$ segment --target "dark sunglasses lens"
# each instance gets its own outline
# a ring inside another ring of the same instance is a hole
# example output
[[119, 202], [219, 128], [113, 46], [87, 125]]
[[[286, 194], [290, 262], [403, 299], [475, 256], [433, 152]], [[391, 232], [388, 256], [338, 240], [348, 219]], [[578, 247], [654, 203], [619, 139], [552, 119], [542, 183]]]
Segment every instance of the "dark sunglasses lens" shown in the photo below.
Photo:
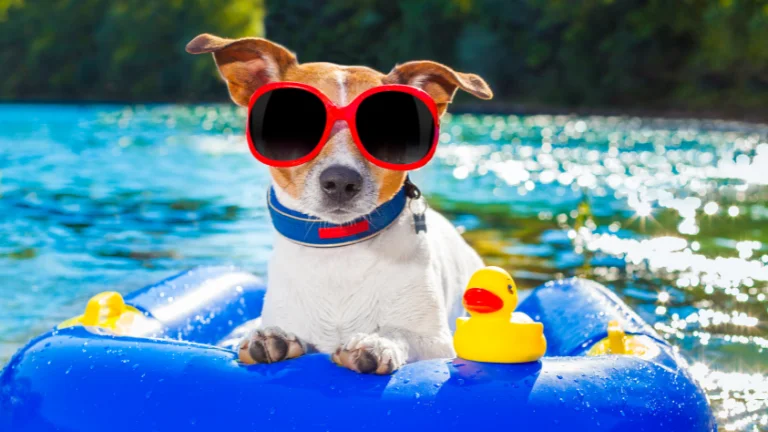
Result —
[[433, 144], [435, 131], [435, 120], [428, 106], [418, 98], [407, 93], [395, 91], [388, 91], [374, 94], [364, 99], [358, 107], [356, 115], [356, 126], [361, 142], [365, 148], [373, 157], [384, 162], [402, 165], [413, 163], [421, 160], [428, 155]]
[[321, 140], [326, 124], [326, 111], [324, 103], [314, 94], [305, 90], [293, 88], [278, 88], [263, 94], [256, 100], [249, 113], [250, 137], [256, 150], [265, 157], [277, 161], [293, 161], [306, 156], [312, 152]]

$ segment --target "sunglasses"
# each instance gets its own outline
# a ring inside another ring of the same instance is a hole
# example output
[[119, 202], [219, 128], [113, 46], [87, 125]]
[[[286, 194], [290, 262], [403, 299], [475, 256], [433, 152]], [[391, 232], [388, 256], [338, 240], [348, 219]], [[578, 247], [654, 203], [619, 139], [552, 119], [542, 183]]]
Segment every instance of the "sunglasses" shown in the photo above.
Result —
[[300, 165], [315, 158], [326, 144], [334, 124], [338, 120], [346, 120], [354, 141], [360, 152], [372, 163], [383, 168], [395, 170], [412, 170], [425, 165], [434, 154], [437, 145], [439, 123], [436, 104], [426, 92], [413, 87], [402, 85], [383, 85], [366, 90], [345, 107], [338, 107], [316, 88], [305, 84], [292, 82], [275, 82], [260, 87], [250, 98], [246, 133], [251, 153], [260, 161], [273, 167], [290, 167]]

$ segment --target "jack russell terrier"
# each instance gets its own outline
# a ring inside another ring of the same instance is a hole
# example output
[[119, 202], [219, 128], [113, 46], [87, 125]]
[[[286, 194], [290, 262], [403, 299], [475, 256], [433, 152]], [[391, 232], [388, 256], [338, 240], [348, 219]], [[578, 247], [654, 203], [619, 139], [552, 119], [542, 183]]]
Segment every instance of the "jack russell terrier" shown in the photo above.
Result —
[[342, 66], [329, 63], [298, 63], [296, 56], [281, 45], [259, 38], [226, 39], [203, 33], [186, 45], [190, 54], [211, 53], [235, 103], [248, 108], [247, 138], [253, 156], [270, 166], [272, 185], [266, 199], [278, 234], [268, 269], [268, 285], [259, 329], [253, 331], [239, 345], [239, 359], [245, 363], [273, 363], [317, 351], [331, 354], [333, 362], [361, 373], [390, 374], [408, 361], [455, 356], [451, 334], [455, 318], [463, 313], [460, 295], [473, 272], [483, 266], [480, 258], [445, 217], [427, 208], [417, 188], [408, 180], [407, 171], [424, 165], [433, 155], [438, 139], [439, 120], [459, 88], [477, 97], [490, 100], [492, 93], [485, 81], [477, 75], [460, 73], [432, 61], [414, 61], [395, 66], [388, 75], [361, 66]]

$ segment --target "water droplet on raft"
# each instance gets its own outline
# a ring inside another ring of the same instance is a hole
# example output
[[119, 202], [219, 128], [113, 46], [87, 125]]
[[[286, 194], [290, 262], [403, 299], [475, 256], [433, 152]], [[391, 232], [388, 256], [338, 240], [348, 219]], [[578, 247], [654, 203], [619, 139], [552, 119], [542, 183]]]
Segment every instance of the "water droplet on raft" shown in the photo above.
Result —
[[274, 407], [270, 409], [269, 414], [271, 415], [275, 414], [276, 410]]
[[623, 410], [620, 410], [620, 414], [623, 416], [627, 416], [626, 415]]
[[69, 374], [72, 368], [71, 365], [65, 372], [65, 374]]
[[149, 391], [145, 394], [145, 398], [148, 399], [151, 397], [152, 392], [151, 390]]
[[557, 375], [557, 378], [561, 380], [563, 379], [563, 376], [561, 375]]
[[459, 378], [457, 381], [457, 382], [460, 386], [465, 384], [463, 383], [465, 382], [464, 379]]

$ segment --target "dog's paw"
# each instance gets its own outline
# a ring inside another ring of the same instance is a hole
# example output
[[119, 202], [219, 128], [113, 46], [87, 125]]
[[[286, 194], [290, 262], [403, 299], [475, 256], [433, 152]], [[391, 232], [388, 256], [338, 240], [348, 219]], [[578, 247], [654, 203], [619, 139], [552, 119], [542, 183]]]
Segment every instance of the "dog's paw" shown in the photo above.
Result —
[[239, 343], [239, 361], [246, 364], [257, 364], [272, 363], [301, 356], [307, 352], [307, 346], [294, 335], [276, 327], [266, 327], [268, 328], [258, 329], [253, 331]]
[[339, 365], [360, 373], [390, 374], [402, 366], [406, 359], [401, 347], [391, 340], [375, 334], [356, 334], [347, 343], [339, 347], [332, 356], [332, 360]]

